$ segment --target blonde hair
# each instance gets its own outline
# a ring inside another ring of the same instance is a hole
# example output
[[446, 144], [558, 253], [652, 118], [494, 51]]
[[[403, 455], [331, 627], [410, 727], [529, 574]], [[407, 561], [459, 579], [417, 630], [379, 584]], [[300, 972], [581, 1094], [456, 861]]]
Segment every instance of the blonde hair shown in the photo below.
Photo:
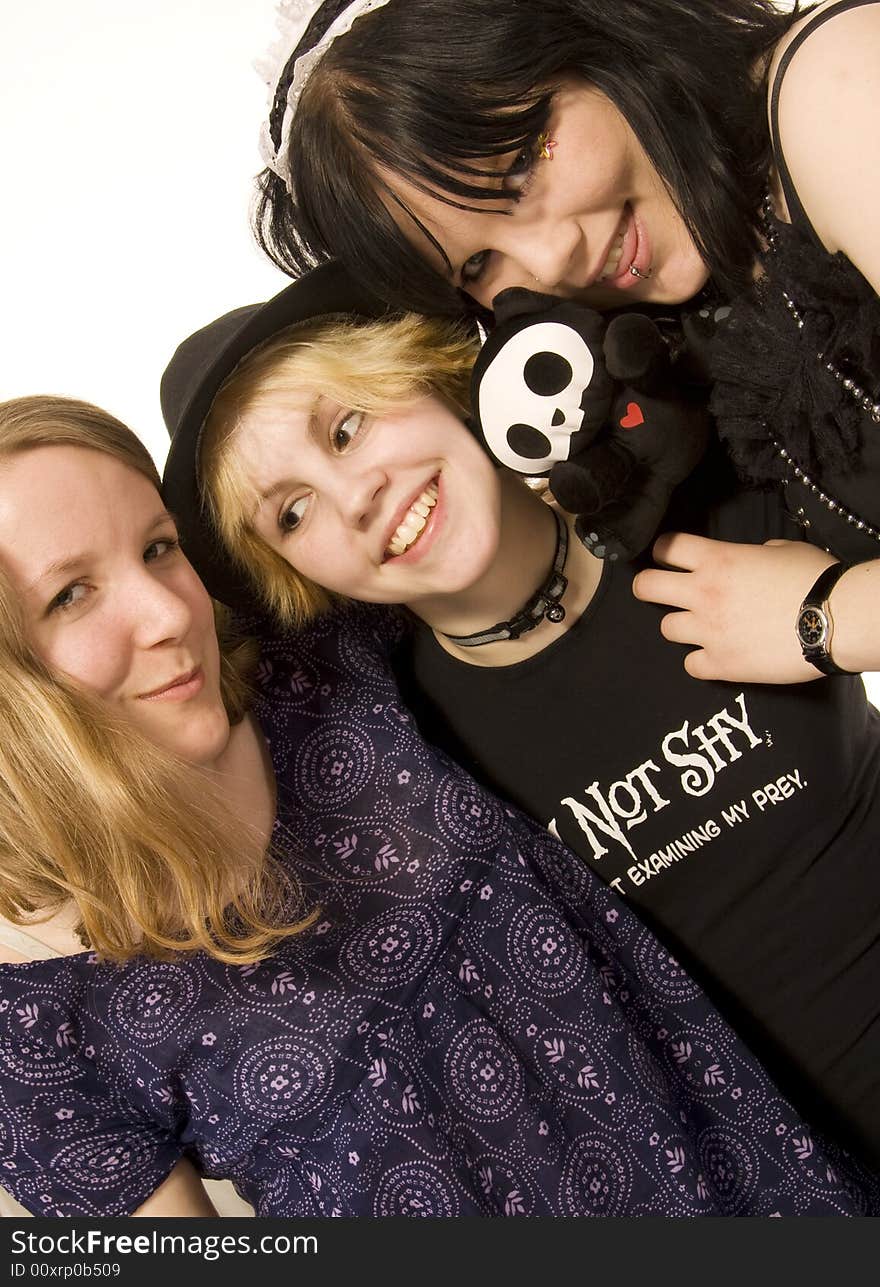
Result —
[[375, 414], [403, 407], [426, 395], [435, 394], [464, 417], [469, 409], [469, 376], [476, 354], [476, 343], [463, 329], [447, 322], [410, 314], [390, 320], [366, 321], [335, 316], [297, 324], [283, 331], [249, 353], [220, 388], [203, 428], [200, 465], [209, 515], [219, 539], [231, 560], [249, 576], [265, 606], [286, 626], [301, 626], [325, 607], [330, 595], [294, 569], [256, 532], [252, 519], [256, 497], [235, 450], [238, 431], [245, 418], [262, 410], [274, 412], [304, 397], [322, 395], [353, 411]]
[[[230, 814], [218, 785], [195, 766], [159, 749], [106, 704], [42, 662], [30, 644], [20, 597], [0, 570], [0, 913], [19, 925], [48, 914], [72, 898], [78, 910], [80, 938], [102, 958], [121, 962], [138, 955], [165, 957], [200, 949], [220, 960], [240, 965], [258, 961], [283, 939], [301, 931], [315, 916], [297, 920], [295, 888], [249, 827]], [[96, 406], [68, 398], [28, 397], [0, 404], [0, 459], [45, 445], [70, 445], [102, 451], [159, 485], [157, 470], [145, 447], [123, 424]], [[246, 674], [255, 660], [253, 644], [221, 640], [221, 692], [232, 724], [241, 720], [249, 702]]]

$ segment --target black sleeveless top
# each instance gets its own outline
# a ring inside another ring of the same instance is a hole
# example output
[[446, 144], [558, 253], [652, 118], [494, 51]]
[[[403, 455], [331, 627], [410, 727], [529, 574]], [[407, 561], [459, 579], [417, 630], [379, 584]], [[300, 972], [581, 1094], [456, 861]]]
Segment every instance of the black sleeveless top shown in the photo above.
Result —
[[842, 12], [879, 0], [844, 0], [817, 15], [791, 42], [778, 67], [771, 93], [770, 117], [773, 152], [791, 218], [789, 225], [776, 218], [769, 203], [764, 213], [768, 249], [763, 260], [764, 275], [753, 289], [733, 302], [727, 322], [720, 328], [713, 343], [712, 372], [715, 383], [711, 406], [720, 432], [742, 476], [760, 484], [783, 483], [788, 509], [815, 543], [850, 561], [880, 557], [880, 420], [875, 409], [880, 399], [880, 297], [844, 253], [830, 254], [820, 242], [797, 195], [782, 152], [778, 128], [778, 103], [783, 77], [795, 52], [814, 30]]

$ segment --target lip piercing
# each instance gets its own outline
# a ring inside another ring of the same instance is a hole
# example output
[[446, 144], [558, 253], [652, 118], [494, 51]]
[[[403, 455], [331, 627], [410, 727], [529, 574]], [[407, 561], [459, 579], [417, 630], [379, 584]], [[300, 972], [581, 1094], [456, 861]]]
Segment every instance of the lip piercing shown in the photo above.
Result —
[[548, 132], [543, 132], [538, 135], [537, 140], [538, 151], [537, 155], [539, 159], [544, 159], [552, 162], [553, 157], [552, 152], [557, 144], [556, 140], [552, 139]]
[[633, 265], [631, 265], [629, 271], [631, 275], [643, 280], [647, 280], [651, 277], [652, 270], [650, 267], [647, 272], [643, 273]]

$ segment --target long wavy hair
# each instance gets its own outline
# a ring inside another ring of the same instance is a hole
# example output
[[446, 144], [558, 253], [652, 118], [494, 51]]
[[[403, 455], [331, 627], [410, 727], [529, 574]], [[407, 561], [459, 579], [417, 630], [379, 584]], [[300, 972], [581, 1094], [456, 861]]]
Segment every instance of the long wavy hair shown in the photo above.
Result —
[[[231, 815], [211, 775], [155, 746], [105, 703], [46, 665], [31, 646], [19, 596], [0, 569], [0, 914], [19, 925], [43, 918], [72, 900], [78, 912], [80, 940], [105, 960], [124, 961], [138, 955], [165, 957], [199, 949], [228, 963], [251, 964], [311, 923], [314, 915], [303, 917], [299, 892], [251, 829]], [[159, 477], [148, 451], [122, 423], [93, 405], [72, 399], [31, 396], [0, 404], [0, 459], [44, 445], [73, 445], [103, 452], [144, 476], [159, 490]], [[221, 693], [232, 724], [241, 720], [250, 702], [247, 675], [256, 657], [253, 643], [224, 638], [221, 630]]]
[[[279, 267], [295, 276], [326, 259], [338, 258], [356, 278], [396, 307], [457, 314], [466, 301], [404, 236], [389, 207], [444, 258], [441, 246], [381, 176], [394, 174], [454, 206], [477, 211], [499, 196], [499, 178], [479, 162], [531, 147], [548, 122], [555, 90], [566, 77], [577, 76], [606, 95], [627, 120], [674, 201], [718, 289], [732, 293], [749, 286], [758, 249], [758, 214], [772, 159], [766, 112], [766, 71], [773, 48], [803, 11], [781, 12], [768, 0], [424, 0], [391, 0], [334, 42], [306, 83], [295, 114], [287, 156], [293, 196], [269, 168], [259, 176], [253, 228], [260, 245]], [[279, 84], [268, 128], [278, 144], [287, 90], [294, 72], [291, 59]], [[326, 26], [345, 0], [326, 0], [311, 26]]]

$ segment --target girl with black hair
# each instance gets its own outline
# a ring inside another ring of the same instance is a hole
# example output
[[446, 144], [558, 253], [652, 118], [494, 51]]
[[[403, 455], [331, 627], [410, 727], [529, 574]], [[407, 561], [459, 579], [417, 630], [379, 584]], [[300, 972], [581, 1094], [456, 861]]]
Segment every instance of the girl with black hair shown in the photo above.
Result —
[[765, 485], [782, 484], [792, 522], [844, 561], [866, 563], [858, 576], [847, 571], [823, 610], [826, 624], [839, 604], [850, 625], [812, 650], [787, 619], [781, 631], [754, 612], [754, 602], [790, 598], [802, 555], [743, 558], [717, 544], [666, 540], [657, 554], [677, 572], [648, 572], [637, 584], [638, 593], [680, 609], [663, 621], [667, 636], [696, 646], [684, 664], [697, 677], [790, 682], [842, 669], [878, 629], [876, 583], [880, 550], [878, 352], [880, 266], [871, 213], [880, 200], [880, 165], [876, 164], [880, 6], [871, 0], [847, 0], [783, 14], [765, 0], [549, 0], [533, 7], [508, 0], [330, 0], [316, 8], [305, 31], [288, 32], [276, 76], [256, 222], [260, 242], [277, 263], [296, 274], [315, 261], [335, 256], [393, 304], [451, 314], [470, 302], [488, 308], [501, 289], [521, 285], [605, 308], [687, 306], [711, 318], [733, 307], [711, 345], [715, 412], [721, 434], [744, 477]]

